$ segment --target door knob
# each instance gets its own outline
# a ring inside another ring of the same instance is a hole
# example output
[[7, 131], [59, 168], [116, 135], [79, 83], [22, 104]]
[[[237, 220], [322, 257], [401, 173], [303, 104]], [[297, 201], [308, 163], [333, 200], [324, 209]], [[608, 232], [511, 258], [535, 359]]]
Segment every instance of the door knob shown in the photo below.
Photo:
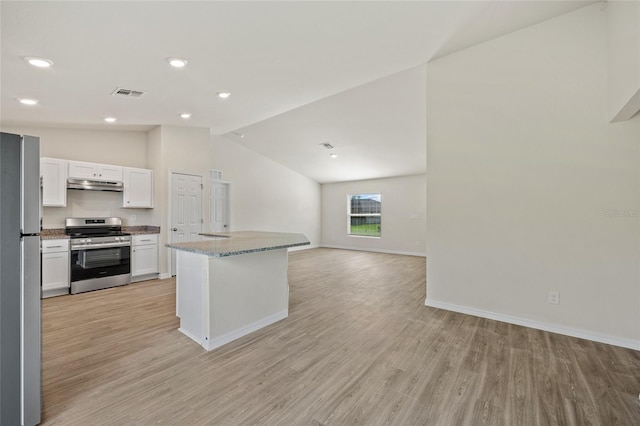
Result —
[[178, 229], [177, 228], [173, 228], [172, 231], [176, 232]]

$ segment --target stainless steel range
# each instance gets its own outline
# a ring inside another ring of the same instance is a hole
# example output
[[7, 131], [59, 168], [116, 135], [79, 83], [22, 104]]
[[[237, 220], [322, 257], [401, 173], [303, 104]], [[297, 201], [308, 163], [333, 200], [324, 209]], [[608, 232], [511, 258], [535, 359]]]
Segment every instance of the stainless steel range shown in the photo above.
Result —
[[65, 232], [70, 238], [70, 249], [71, 294], [84, 292], [129, 284], [131, 280], [131, 238], [129, 234], [122, 232], [122, 219], [115, 217], [98, 217], [94, 218], [65, 218]]

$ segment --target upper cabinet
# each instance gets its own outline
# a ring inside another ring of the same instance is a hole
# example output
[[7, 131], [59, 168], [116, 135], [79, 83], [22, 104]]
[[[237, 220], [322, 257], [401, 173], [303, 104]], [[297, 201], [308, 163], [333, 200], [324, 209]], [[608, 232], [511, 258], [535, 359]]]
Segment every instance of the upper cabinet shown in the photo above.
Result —
[[49, 206], [62, 207], [66, 206], [67, 184], [67, 179], [68, 161], [66, 160], [44, 157], [40, 159], [40, 171], [42, 178], [42, 202], [43, 206]]
[[67, 160], [43, 157], [40, 163], [42, 182], [42, 200], [43, 206], [65, 207], [67, 203], [67, 178], [75, 178], [108, 181], [123, 181], [122, 207], [127, 208], [153, 208], [153, 171], [148, 169], [134, 168], [103, 164]]
[[123, 182], [124, 186], [123, 197], [123, 208], [153, 208], [153, 174], [152, 170], [135, 168], [124, 167], [123, 170], [124, 177]]
[[67, 177], [99, 180], [114, 181], [123, 181], [123, 168], [119, 166], [75, 161], [69, 161], [69, 173]]

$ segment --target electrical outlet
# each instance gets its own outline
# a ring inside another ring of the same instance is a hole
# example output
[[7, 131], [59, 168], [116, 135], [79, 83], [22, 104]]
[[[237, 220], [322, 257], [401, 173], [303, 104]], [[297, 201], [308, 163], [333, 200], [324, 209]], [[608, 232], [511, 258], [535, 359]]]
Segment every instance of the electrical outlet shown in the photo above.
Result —
[[559, 304], [559, 292], [555, 291], [549, 291], [548, 294], [548, 303], [553, 304]]

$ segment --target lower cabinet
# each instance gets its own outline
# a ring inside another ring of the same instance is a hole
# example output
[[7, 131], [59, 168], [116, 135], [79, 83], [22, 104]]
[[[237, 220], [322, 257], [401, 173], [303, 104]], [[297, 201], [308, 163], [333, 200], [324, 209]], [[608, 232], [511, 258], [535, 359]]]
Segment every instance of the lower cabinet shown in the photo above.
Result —
[[55, 239], [53, 240], [42, 240], [42, 297], [45, 298], [69, 293], [70, 284], [69, 263], [69, 239]]
[[158, 234], [143, 234], [141, 235], [134, 235], [132, 239], [131, 268], [131, 276], [132, 281], [139, 281], [157, 278], [159, 273], [158, 250]]

